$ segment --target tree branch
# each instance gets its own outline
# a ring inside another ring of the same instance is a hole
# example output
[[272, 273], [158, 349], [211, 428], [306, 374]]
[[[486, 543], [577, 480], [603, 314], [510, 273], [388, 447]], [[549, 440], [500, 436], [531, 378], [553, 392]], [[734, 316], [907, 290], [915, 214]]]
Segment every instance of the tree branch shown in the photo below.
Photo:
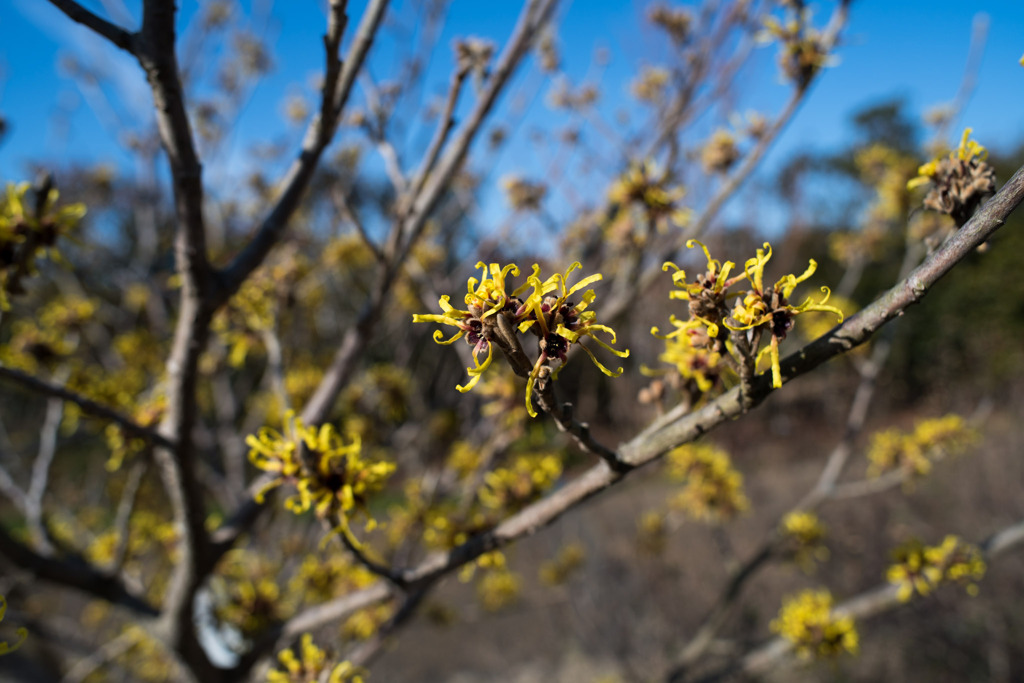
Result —
[[75, 404], [86, 414], [118, 424], [129, 435], [143, 439], [152, 444], [172, 449], [176, 447], [176, 441], [165, 436], [154, 430], [138, 424], [131, 418], [109, 407], [99, 403], [61, 385], [43, 380], [22, 371], [0, 365], [0, 377], [11, 380], [37, 393], [62, 399]]
[[307, 129], [299, 156], [292, 164], [281, 183], [283, 189], [279, 200], [261, 224], [255, 236], [222, 273], [222, 290], [219, 294], [218, 304], [222, 303], [234, 293], [249, 274], [259, 266], [282, 236], [312, 178], [324, 150], [333, 138], [341, 115], [357, 76], [365, 60], [388, 5], [388, 0], [371, 0], [364, 13], [343, 65], [338, 58], [338, 50], [345, 25], [345, 1], [331, 0], [328, 31], [324, 39], [326, 51], [325, 83], [322, 91], [320, 112]]
[[115, 576], [100, 572], [84, 559], [78, 556], [55, 558], [46, 557], [31, 550], [8, 535], [4, 529], [0, 526], [0, 553], [17, 566], [39, 578], [62, 586], [76, 589], [85, 593], [123, 607], [143, 617], [156, 617], [160, 612], [142, 596], [133, 593]]
[[134, 55], [136, 48], [134, 41], [136, 35], [96, 15], [73, 0], [49, 0], [53, 5], [74, 21], [83, 25], [107, 39], [117, 47]]

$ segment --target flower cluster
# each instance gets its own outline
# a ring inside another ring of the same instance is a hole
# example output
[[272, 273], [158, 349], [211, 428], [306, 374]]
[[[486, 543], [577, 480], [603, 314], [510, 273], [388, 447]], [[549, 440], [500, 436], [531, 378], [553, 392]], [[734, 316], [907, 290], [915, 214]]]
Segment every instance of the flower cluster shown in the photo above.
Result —
[[325, 557], [307, 555], [288, 583], [288, 597], [295, 602], [310, 605], [319, 604], [369, 585], [377, 581], [377, 576], [364, 567], [350, 560], [348, 556], [337, 553], [332, 553]]
[[[743, 273], [729, 277], [735, 265], [731, 260], [724, 263], [712, 258], [706, 246], [698, 241], [689, 240], [687, 247], [701, 246], [707, 261], [707, 270], [689, 282], [684, 271], [672, 262], [665, 262], [663, 270], [673, 269], [672, 281], [679, 289], [670, 292], [670, 298], [688, 300], [689, 320], [682, 321], [672, 315], [670, 321], [676, 329], [662, 338], [667, 340], [685, 335], [689, 338], [691, 346], [725, 356], [727, 352], [743, 366], [756, 363], [766, 356], [770, 358], [773, 388], [782, 386], [779, 345], [792, 328], [796, 317], [801, 314], [815, 311], [832, 313], [843, 321], [842, 310], [827, 304], [831, 291], [822, 286], [823, 298], [816, 302], [809, 297], [796, 306], [789, 300], [797, 285], [806, 280], [816, 271], [817, 263], [811, 259], [808, 267], [799, 277], [789, 273], [767, 288], [764, 282], [764, 269], [772, 255], [771, 245], [766, 242], [763, 249], [758, 249], [755, 257], [746, 261]], [[746, 291], [728, 291], [742, 280], [749, 281]], [[763, 336], [771, 337], [769, 343], [758, 352], [757, 349]], [[658, 328], [653, 328], [652, 333], [658, 336]], [[730, 299], [737, 299], [730, 309]]]
[[9, 308], [8, 294], [20, 294], [23, 290], [21, 278], [34, 274], [36, 259], [43, 256], [57, 257], [56, 244], [59, 238], [73, 229], [84, 215], [86, 211], [84, 204], [78, 203], [57, 207], [58, 193], [48, 181], [40, 188], [36, 188], [34, 201], [29, 205], [29, 183], [8, 183], [4, 194], [0, 199], [0, 311]]
[[892, 428], [875, 433], [872, 437], [868, 451], [869, 467], [869, 476], [878, 476], [886, 472], [899, 469], [908, 475], [925, 475], [929, 473], [934, 462], [943, 458], [961, 453], [978, 440], [977, 431], [969, 426], [960, 415], [950, 414], [945, 416], [918, 421], [910, 432]]
[[274, 263], [263, 266], [247, 279], [225, 307], [218, 311], [211, 324], [211, 328], [228, 350], [228, 362], [233, 367], [241, 367], [250, 352], [262, 348], [263, 336], [274, 327], [281, 311], [291, 306], [299, 296], [299, 287], [311, 268], [309, 262], [294, 250], [284, 252]]
[[374, 636], [385, 623], [394, 616], [394, 606], [389, 603], [375, 605], [359, 610], [347, 618], [341, 627], [341, 633], [343, 637], [354, 640], [366, 640]]
[[727, 520], [749, 508], [749, 502], [743, 490], [743, 477], [732, 465], [728, 454], [720, 448], [708, 443], [682, 445], [666, 455], [667, 471], [670, 478], [684, 483], [683, 489], [671, 499], [670, 505], [685, 512], [695, 519], [716, 520]]
[[[439, 329], [434, 332], [433, 339], [440, 344], [450, 344], [464, 336], [473, 349], [474, 367], [466, 368], [471, 380], [464, 386], [457, 386], [458, 391], [467, 392], [475, 386], [492, 361], [495, 342], [505, 351], [519, 342], [517, 337], [509, 338], [502, 332], [501, 323], [506, 323], [512, 332], [530, 332], [538, 338], [539, 355], [527, 377], [526, 406], [531, 418], [537, 415], [532, 403], [532, 392], [535, 385], [557, 377], [558, 372], [568, 359], [569, 348], [574, 344], [579, 345], [601, 371], [610, 376], [620, 376], [622, 368], [612, 371], [599, 362], [592, 352], [582, 341], [585, 336], [619, 357], [628, 357], [628, 352], [612, 348], [617, 336], [612, 328], [596, 322], [596, 313], [588, 308], [596, 296], [593, 290], [584, 290], [578, 303], [570, 302], [571, 297], [602, 278], [601, 274], [591, 275], [570, 286], [569, 276], [582, 265], [576, 261], [565, 273], [556, 273], [542, 281], [539, 265], [533, 265], [533, 272], [521, 286], [512, 290], [506, 279], [519, 275], [519, 268], [513, 264], [503, 266], [480, 262], [475, 266], [482, 269], [482, 278], [469, 278], [464, 311], [450, 305], [450, 296], [444, 294], [439, 301], [443, 314], [415, 314], [412, 322], [433, 322], [457, 327], [458, 331], [447, 340]], [[597, 336], [599, 332], [609, 336], [610, 341], [606, 342]], [[485, 352], [486, 357], [482, 364], [477, 356]]]
[[311, 634], [303, 633], [298, 655], [290, 648], [282, 650], [278, 655], [278, 660], [284, 670], [273, 670], [267, 673], [267, 683], [305, 683], [324, 680], [328, 683], [363, 683], [364, 672], [347, 661], [341, 663], [331, 668], [327, 654], [313, 643]]
[[778, 41], [782, 48], [779, 55], [779, 65], [785, 77], [801, 89], [806, 88], [819, 70], [829, 64], [829, 57], [822, 33], [811, 25], [809, 10], [803, 6], [803, 2], [796, 2], [788, 5], [788, 16], [784, 22], [770, 16], [765, 19], [763, 31], [758, 36], [762, 42]]
[[925, 184], [931, 187], [923, 200], [924, 207], [952, 216], [958, 226], [964, 225], [985, 198], [995, 192], [995, 178], [994, 169], [986, 163], [987, 150], [975, 141], [970, 139], [972, 128], [965, 128], [959, 147], [944, 157], [936, 158], [918, 168], [918, 175], [907, 183], [908, 190]]
[[609, 202], [619, 205], [620, 209], [612, 225], [629, 221], [628, 210], [633, 207], [638, 207], [642, 212], [647, 222], [661, 232], [672, 226], [683, 227], [689, 222], [691, 211], [682, 207], [679, 201], [686, 195], [686, 190], [681, 186], [669, 186], [667, 173], [650, 163], [633, 163], [627, 171], [612, 184], [608, 191]]
[[249, 459], [258, 468], [275, 475], [274, 479], [255, 495], [261, 503], [267, 491], [285, 483], [294, 485], [297, 492], [286, 500], [285, 506], [297, 514], [313, 509], [320, 518], [337, 517], [341, 531], [347, 532], [349, 519], [359, 511], [369, 519], [368, 527], [374, 523], [367, 508], [368, 495], [380, 490], [395, 469], [395, 464], [386, 462], [372, 462], [361, 457], [361, 440], [356, 435], [348, 445], [331, 425], [307, 426], [290, 411], [286, 416], [284, 434], [268, 427], [261, 428], [258, 434], [247, 436], [246, 443], [250, 448]]
[[939, 546], [925, 546], [915, 539], [896, 549], [893, 554], [894, 562], [887, 571], [887, 578], [889, 582], [898, 586], [898, 597], [900, 601], [907, 602], [915, 592], [923, 596], [928, 595], [944, 581], [963, 583], [971, 596], [978, 593], [976, 582], [982, 579], [987, 568], [977, 547], [965, 542], [953, 535], [948, 535]]
[[478, 494], [481, 503], [488, 509], [505, 511], [519, 509], [553, 486], [562, 473], [562, 463], [560, 458], [553, 454], [545, 455], [519, 455], [506, 467], [498, 468], [486, 474], [484, 479], [485, 485]]
[[742, 157], [736, 142], [735, 136], [726, 129], [717, 129], [701, 151], [701, 162], [704, 170], [710, 173], [726, 173]]
[[670, 74], [668, 70], [662, 67], [654, 67], [648, 66], [643, 68], [639, 76], [631, 85], [631, 92], [638, 100], [651, 104], [660, 103], [664, 98], [670, 79]]
[[[23, 643], [27, 637], [27, 631], [24, 627], [20, 627], [16, 631], [17, 640], [12, 644], [5, 640], [0, 640], [0, 656], [8, 654], [18, 649]], [[6, 598], [0, 594], [0, 622], [2, 622], [6, 613], [7, 605]]]
[[803, 511], [795, 511], [786, 515], [781, 522], [780, 529], [784, 542], [784, 553], [803, 570], [809, 572], [813, 570], [816, 562], [823, 561], [828, 558], [828, 549], [823, 545], [827, 529], [815, 513]]
[[785, 600], [777, 618], [771, 622], [771, 629], [794, 645], [799, 655], [804, 658], [818, 657], [827, 658], [838, 656], [844, 652], [856, 655], [859, 645], [859, 637], [852, 617], [837, 615], [833, 610], [833, 599], [828, 590], [807, 590]]

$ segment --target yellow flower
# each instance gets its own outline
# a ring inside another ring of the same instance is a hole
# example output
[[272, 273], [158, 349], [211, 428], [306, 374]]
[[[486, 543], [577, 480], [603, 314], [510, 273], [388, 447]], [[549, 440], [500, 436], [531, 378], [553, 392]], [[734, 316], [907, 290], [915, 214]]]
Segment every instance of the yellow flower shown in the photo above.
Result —
[[[586, 336], [620, 358], [629, 357], [629, 350], [617, 350], [612, 346], [617, 340], [615, 331], [610, 327], [596, 322], [596, 312], [587, 309], [597, 296], [593, 290], [585, 290], [579, 303], [570, 302], [569, 297], [604, 277], [599, 273], [588, 276], [571, 286], [567, 282], [571, 274], [582, 266], [579, 262], [574, 262], [564, 274], [556, 273], [542, 282], [539, 277], [539, 267], [535, 265], [533, 274], [526, 281], [533, 290], [523, 303], [521, 310], [527, 317], [519, 326], [520, 333], [530, 330], [539, 337], [540, 354], [527, 380], [526, 399], [527, 410], [531, 417], [537, 417], [531, 399], [534, 385], [544, 368], [553, 360], [561, 361], [561, 365], [550, 376], [556, 380], [558, 372], [567, 360], [568, 347], [575, 343], [583, 349], [597, 368], [608, 376], [619, 377], [623, 371], [622, 367], [612, 370], [604, 366], [581, 340]], [[598, 331], [608, 335], [610, 340], [606, 342], [597, 336]]]
[[961, 453], [978, 440], [977, 431], [970, 427], [961, 416], [950, 414], [945, 416], [917, 421], [912, 431], [905, 432], [895, 428], [887, 429], [873, 434], [867, 455], [870, 462], [868, 475], [874, 477], [891, 470], [900, 469], [909, 475], [927, 475], [931, 470], [933, 462]]
[[[476, 266], [483, 269], [483, 278], [469, 278], [466, 298], [467, 310], [459, 310], [450, 305], [448, 296], [442, 296], [439, 301], [443, 314], [414, 314], [412, 322], [433, 322], [457, 327], [458, 331], [448, 340], [440, 330], [434, 332], [434, 340], [441, 344], [449, 344], [464, 336], [473, 347], [475, 367], [467, 368], [471, 381], [457, 390], [464, 392], [473, 388], [493, 359], [493, 341], [501, 339], [498, 321], [499, 315], [520, 333], [530, 331], [538, 337], [540, 354], [527, 380], [526, 405], [530, 417], [537, 417], [531, 401], [533, 387], [543, 368], [548, 368], [548, 375], [554, 380], [558, 371], [550, 372], [550, 361], [557, 360], [566, 363], [568, 346], [577, 342], [601, 371], [610, 376], [619, 376], [622, 367], [613, 372], [600, 363], [589, 348], [581, 343], [582, 337], [588, 337], [620, 357], [628, 357], [628, 351], [620, 351], [610, 346], [617, 341], [614, 330], [595, 321], [595, 313], [587, 309], [596, 296], [592, 289], [584, 292], [579, 303], [568, 302], [569, 297], [602, 278], [600, 274], [591, 275], [570, 286], [566, 283], [570, 274], [582, 266], [576, 261], [564, 274], [558, 273], [542, 281], [540, 277], [540, 266], [535, 264], [525, 284], [510, 292], [506, 279], [508, 275], [518, 276], [519, 270], [515, 265], [501, 266], [496, 263], [486, 264], [479, 262]], [[476, 357], [486, 349], [488, 355], [482, 365]], [[598, 332], [610, 335], [610, 344], [597, 337]], [[519, 297], [529, 289], [533, 290], [524, 300]]]
[[976, 583], [985, 575], [986, 567], [977, 548], [949, 534], [940, 545], [928, 547], [916, 540], [909, 541], [893, 551], [894, 563], [887, 571], [887, 580], [898, 586], [898, 599], [903, 602], [908, 601], [915, 592], [923, 596], [929, 595], [943, 580], [964, 583], [969, 594], [976, 595], [978, 590]]
[[517, 575], [505, 568], [484, 572], [477, 585], [477, 593], [483, 607], [488, 611], [495, 612], [507, 606], [515, 601], [522, 589], [522, 579]]
[[799, 655], [804, 658], [819, 657], [834, 657], [846, 652], [856, 655], [859, 645], [859, 637], [852, 617], [836, 615], [832, 609], [832, 597], [828, 590], [807, 590], [786, 599], [777, 618], [771, 622], [771, 630], [793, 643]]
[[541, 581], [548, 585], [559, 585], [565, 583], [573, 573], [583, 565], [586, 556], [583, 545], [577, 541], [564, 546], [554, 558], [543, 563], [538, 571]]
[[[278, 660], [285, 670], [273, 670], [268, 672], [267, 683], [304, 683], [321, 680], [330, 666], [327, 654], [313, 643], [311, 634], [305, 632], [301, 638], [298, 657], [291, 648], [284, 649], [278, 655]], [[364, 671], [346, 661], [333, 667], [327, 679], [327, 683], [362, 683]]]
[[[513, 312], [519, 307], [518, 294], [527, 289], [528, 283], [511, 292], [507, 292], [506, 279], [508, 275], [518, 276], [520, 270], [514, 263], [503, 267], [496, 263], [487, 264], [478, 262], [475, 267], [484, 269], [480, 280], [472, 276], [468, 281], [468, 292], [465, 297], [468, 310], [455, 309], [450, 303], [450, 296], [444, 295], [438, 300], [443, 314], [413, 314], [413, 322], [432, 322], [456, 327], [459, 331], [446, 340], [442, 331], [436, 330], [433, 335], [434, 342], [447, 345], [465, 336], [469, 344], [473, 346], [474, 367], [466, 369], [472, 380], [466, 386], [456, 386], [460, 392], [467, 392], [476, 385], [485, 370], [490, 366], [493, 355], [492, 340], [495, 334], [496, 314], [509, 310]], [[486, 349], [487, 355], [482, 365], [476, 357]]]
[[806, 280], [816, 271], [817, 263], [811, 258], [808, 268], [799, 276], [788, 274], [779, 279], [770, 290], [764, 288], [764, 269], [772, 254], [771, 245], [765, 241], [763, 249], [758, 249], [755, 257], [746, 261], [744, 269], [752, 288], [735, 306], [729, 318], [736, 324], [724, 323], [731, 330], [737, 331], [759, 328], [769, 332], [771, 336], [770, 343], [757, 354], [758, 360], [766, 354], [770, 356], [773, 387], [778, 388], [782, 386], [779, 345], [792, 327], [795, 317], [803, 313], [816, 311], [834, 313], [838, 318], [838, 322], [843, 322], [843, 314], [841, 310], [826, 303], [831, 295], [828, 287], [821, 287], [824, 296], [820, 301], [814, 301], [809, 297], [799, 305], [790, 304], [789, 299], [798, 284]]
[[733, 468], [730, 457], [726, 451], [710, 443], [680, 445], [666, 456], [667, 472], [670, 478], [684, 482], [683, 490], [670, 500], [671, 507], [683, 510], [692, 518], [713, 521], [730, 519], [749, 508], [749, 502], [743, 490], [743, 475]]
[[614, 182], [608, 191], [608, 197], [611, 202], [620, 205], [619, 216], [608, 224], [615, 225], [620, 220], [628, 220], [628, 215], [624, 213], [633, 205], [640, 206], [648, 220], [660, 231], [664, 231], [671, 225], [682, 227], [688, 223], [691, 212], [680, 206], [680, 201], [686, 193], [685, 188], [678, 186], [670, 187], [665, 173], [652, 163], [644, 162], [631, 164], [628, 170]]
[[826, 528], [815, 513], [803, 511], [794, 511], [784, 517], [781, 524], [781, 531], [787, 543], [786, 552], [799, 567], [808, 573], [815, 568], [815, 561], [824, 561], [828, 556], [828, 550], [823, 544], [826, 533]]
[[[369, 519], [368, 527], [374, 525], [366, 506], [369, 495], [381, 489], [395, 469], [394, 463], [368, 461], [361, 456], [361, 441], [355, 433], [347, 445], [331, 424], [307, 426], [290, 411], [285, 416], [286, 429], [284, 434], [268, 427], [261, 428], [257, 435], [248, 436], [245, 443], [250, 447], [249, 460], [258, 468], [276, 475], [275, 479], [255, 495], [261, 503], [267, 491], [284, 483], [292, 483], [297, 491], [285, 501], [285, 506], [297, 514], [313, 508], [319, 517], [338, 516], [342, 531], [347, 531], [349, 519], [357, 512], [363, 512]], [[303, 447], [308, 453], [303, 457]]]

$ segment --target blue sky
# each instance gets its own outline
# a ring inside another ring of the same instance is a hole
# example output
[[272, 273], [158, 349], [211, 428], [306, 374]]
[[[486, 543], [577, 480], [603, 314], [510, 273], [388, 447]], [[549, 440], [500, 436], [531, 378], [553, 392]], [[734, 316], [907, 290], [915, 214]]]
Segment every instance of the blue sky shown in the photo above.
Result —
[[[1017, 63], [1024, 51], [1024, 1], [916, 0], [912, 2], [855, 1], [837, 65], [824, 74], [768, 159], [765, 174], [795, 151], [835, 149], [847, 138], [849, 114], [858, 107], [896, 97], [904, 98], [916, 114], [953, 98], [960, 84], [970, 42], [972, 22], [979, 13], [989, 18], [988, 38], [974, 93], [955, 129], [971, 124], [976, 139], [993, 149], [1008, 149], [1024, 142], [1024, 69]], [[73, 54], [88, 62], [98, 62], [114, 77], [123, 107], [122, 116], [130, 121], [148, 117], [149, 96], [141, 73], [129, 58], [65, 18], [44, 0], [0, 0], [0, 110], [12, 129], [0, 147], [0, 180], [20, 179], [29, 161], [40, 160], [59, 165], [67, 161], [108, 162], [127, 167], [127, 157], [116, 150], [110, 130], [118, 125], [103, 125], [88, 97], [58, 67], [62, 55]], [[588, 71], [596, 48], [607, 48], [612, 56], [601, 83], [607, 109], [627, 100], [629, 81], [639, 65], [656, 63], [665, 50], [654, 45], [643, 19], [647, 3], [634, 0], [577, 0], [561, 8], [558, 34], [565, 67], [571, 78], [580, 79]], [[256, 0], [243, 6], [269, 12], [268, 33], [275, 51], [275, 71], [258, 87], [233, 134], [235, 151], [256, 140], [295, 136], [281, 120], [281, 101], [286, 94], [303, 91], [320, 69], [323, 14], [319, 1], [279, 2]], [[428, 91], [443, 90], [451, 64], [449, 45], [455, 37], [470, 35], [488, 37], [500, 45], [508, 35], [521, 3], [510, 0], [453, 0], [439, 44], [441, 48], [429, 69]], [[777, 109], [788, 93], [774, 72], [773, 56], [745, 78], [743, 97], [762, 111]], [[516, 145], [502, 155], [490, 181], [497, 181], [503, 172], [542, 173], [529, 145]], [[376, 78], [388, 78], [388, 58], [404, 46], [393, 41], [377, 44], [372, 63]], [[541, 92], [523, 126], [551, 127], [552, 115], [544, 106]], [[123, 19], [128, 23], [139, 3], [131, 0], [86, 0], [91, 8], [126, 6]], [[197, 0], [179, 0], [185, 19], [196, 11]], [[365, 3], [353, 0], [350, 9], [352, 30]], [[821, 22], [827, 17], [831, 3], [811, 4]], [[244, 157], [230, 153], [224, 168], [245, 163]], [[395, 0], [396, 9], [408, 3]]]

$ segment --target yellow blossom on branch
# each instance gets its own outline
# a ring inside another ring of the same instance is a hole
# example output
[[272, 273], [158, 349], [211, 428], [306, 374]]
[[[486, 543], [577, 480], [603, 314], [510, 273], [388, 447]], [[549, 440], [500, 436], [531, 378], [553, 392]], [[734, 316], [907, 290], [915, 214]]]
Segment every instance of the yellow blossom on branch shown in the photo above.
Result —
[[[543, 282], [539, 278], [539, 268], [535, 265], [533, 274], [527, 280], [534, 291], [523, 301], [522, 310], [527, 318], [518, 326], [521, 332], [530, 330], [539, 337], [539, 356], [527, 380], [526, 397], [527, 410], [531, 417], [536, 417], [531, 398], [533, 388], [543, 369], [555, 360], [560, 361], [559, 367], [552, 372], [551, 378], [556, 380], [558, 372], [567, 360], [569, 347], [577, 343], [601, 372], [612, 377], [619, 377], [623, 371], [622, 366], [613, 371], [603, 365], [589, 348], [580, 341], [587, 336], [602, 347], [620, 358], [627, 358], [630, 351], [615, 349], [612, 345], [616, 343], [616, 333], [612, 328], [596, 322], [596, 312], [587, 309], [596, 297], [594, 290], [585, 290], [578, 304], [570, 301], [570, 297], [603, 277], [600, 273], [588, 276], [569, 287], [568, 283], [569, 275], [582, 266], [579, 262], [574, 262], [565, 273], [556, 273]], [[598, 331], [609, 336], [609, 342], [604, 341], [597, 336]]]
[[670, 500], [670, 506], [683, 510], [694, 519], [715, 520], [728, 520], [749, 508], [749, 502], [743, 490], [743, 475], [733, 468], [730, 457], [726, 451], [710, 443], [691, 443], [676, 448], [666, 456], [667, 472], [670, 478], [683, 482], [683, 490]]
[[900, 546], [893, 552], [894, 562], [887, 571], [886, 575], [889, 582], [898, 586], [898, 599], [903, 602], [908, 601], [915, 592], [923, 596], [928, 595], [944, 581], [964, 583], [970, 596], [978, 593], [976, 582], [982, 579], [987, 568], [978, 549], [955, 536], [949, 534], [939, 546], [924, 546], [920, 541], [912, 540]]
[[[332, 667], [328, 660], [327, 653], [314, 644], [310, 633], [303, 633], [297, 655], [291, 648], [283, 649], [278, 655], [278, 661], [284, 670], [276, 669], [267, 673], [267, 683], [304, 683], [324, 680], [328, 683], [363, 683], [365, 671], [347, 661], [338, 664]], [[327, 674], [326, 679], [322, 678]]]
[[828, 590], [806, 590], [785, 600], [777, 618], [771, 622], [771, 630], [792, 643], [800, 657], [832, 658], [845, 652], [857, 654], [859, 646], [859, 637], [852, 617], [838, 615], [832, 610], [833, 600]]
[[345, 442], [332, 425], [307, 426], [290, 411], [286, 416], [284, 434], [268, 427], [261, 428], [257, 435], [247, 436], [246, 443], [250, 448], [249, 459], [257, 468], [275, 475], [274, 479], [256, 494], [257, 501], [262, 501], [267, 491], [285, 483], [293, 485], [297, 491], [285, 501], [285, 506], [297, 514], [313, 509], [320, 518], [337, 517], [342, 531], [347, 533], [350, 517], [360, 512], [369, 519], [368, 527], [374, 526], [367, 507], [368, 496], [381, 489], [395, 469], [394, 463], [366, 460], [361, 453], [361, 442], [358, 435], [352, 435], [349, 444]]
[[817, 263], [811, 258], [808, 268], [799, 276], [788, 274], [779, 279], [771, 288], [764, 288], [764, 269], [772, 255], [771, 245], [765, 241], [763, 249], [758, 249], [755, 257], [746, 261], [744, 269], [751, 286], [750, 290], [738, 301], [725, 324], [730, 330], [737, 331], [762, 329], [770, 334], [770, 343], [757, 354], [758, 360], [765, 355], [770, 356], [773, 388], [782, 387], [779, 346], [792, 327], [796, 316], [809, 312], [828, 312], [836, 315], [839, 323], [843, 321], [843, 312], [836, 307], [827, 304], [830, 294], [829, 287], [821, 287], [824, 297], [816, 302], [809, 297], [798, 305], [790, 304], [789, 299], [798, 284], [808, 279], [816, 271]]
[[985, 198], [995, 192], [995, 170], [986, 162], [988, 150], [970, 138], [972, 128], [965, 128], [959, 147], [944, 157], [938, 157], [921, 166], [918, 170], [918, 176], [907, 182], [907, 189], [929, 184], [930, 189], [923, 201], [924, 207], [952, 216], [958, 226], [964, 225]]
[[[519, 267], [512, 264], [503, 267], [496, 263], [486, 264], [480, 261], [475, 266], [483, 269], [482, 279], [471, 277], [468, 281], [468, 292], [465, 297], [467, 310], [457, 309], [449, 303], [451, 297], [447, 295], [441, 296], [438, 302], [443, 314], [413, 314], [413, 322], [432, 322], [456, 327], [459, 331], [446, 340], [442, 331], [436, 329], [432, 337], [436, 343], [446, 345], [450, 344], [465, 336], [467, 341], [473, 348], [474, 368], [466, 368], [471, 380], [467, 385], [455, 387], [461, 392], [469, 391], [476, 385], [485, 370], [490, 366], [493, 356], [492, 342], [495, 337], [496, 313], [510, 309], [514, 312], [521, 303], [517, 296], [528, 287], [528, 283], [511, 292], [506, 290], [506, 279], [508, 275], [519, 276]], [[487, 356], [483, 363], [479, 362], [478, 355], [486, 350]]]
[[870, 463], [868, 471], [869, 476], [875, 477], [892, 470], [900, 470], [908, 475], [921, 476], [928, 474], [931, 470], [933, 462], [961, 453], [977, 441], [979, 435], [960, 415], [950, 414], [945, 416], [918, 421], [912, 430], [908, 431], [891, 428], [875, 433], [872, 437], [867, 454]]
[[[483, 279], [469, 278], [466, 298], [467, 310], [456, 309], [449, 303], [450, 297], [442, 296], [439, 301], [443, 314], [414, 314], [412, 322], [433, 322], [457, 327], [459, 331], [446, 340], [440, 329], [433, 334], [436, 343], [449, 344], [465, 336], [473, 348], [475, 367], [466, 369], [472, 379], [467, 385], [456, 388], [463, 393], [473, 388], [492, 361], [494, 344], [500, 339], [499, 317], [503, 317], [510, 329], [523, 333], [530, 331], [538, 338], [539, 355], [527, 379], [526, 406], [531, 417], [537, 417], [531, 399], [534, 386], [538, 379], [556, 379], [558, 371], [567, 360], [568, 349], [573, 344], [580, 345], [598, 368], [608, 376], [620, 376], [622, 368], [613, 371], [601, 364], [582, 340], [586, 336], [619, 357], [628, 357], [629, 351], [615, 349], [616, 335], [612, 328], [596, 322], [596, 314], [588, 308], [596, 296], [593, 290], [584, 291], [578, 303], [568, 301], [570, 297], [603, 277], [599, 274], [591, 275], [572, 285], [568, 284], [569, 276], [582, 265], [578, 262], [573, 263], [565, 273], [556, 273], [543, 281], [540, 277], [540, 266], [535, 264], [525, 284], [511, 291], [506, 281], [507, 275], [517, 276], [520, 270], [514, 265], [502, 266], [480, 262], [477, 267], [483, 268]], [[488, 355], [482, 365], [476, 356], [486, 350]], [[597, 332], [609, 336], [607, 342], [598, 337]], [[559, 367], [552, 370], [551, 363], [560, 361]]]
[[826, 529], [816, 514], [805, 511], [794, 511], [786, 515], [781, 522], [780, 530], [786, 544], [784, 551], [804, 571], [809, 572], [813, 570], [817, 561], [823, 561], [828, 558], [828, 550], [824, 545]]

